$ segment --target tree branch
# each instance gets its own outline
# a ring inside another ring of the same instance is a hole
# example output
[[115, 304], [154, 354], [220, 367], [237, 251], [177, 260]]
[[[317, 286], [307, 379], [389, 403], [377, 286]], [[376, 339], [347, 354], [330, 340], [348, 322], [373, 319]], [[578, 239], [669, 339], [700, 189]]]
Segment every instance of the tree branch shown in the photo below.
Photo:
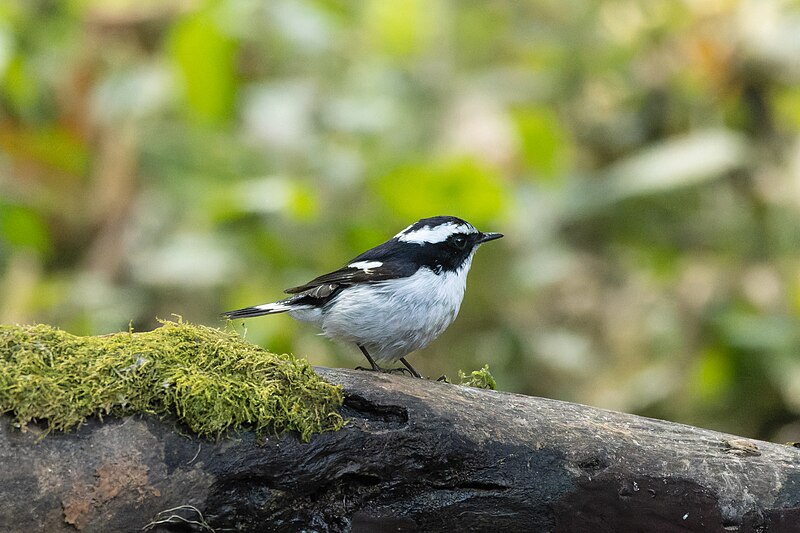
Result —
[[557, 401], [369, 372], [318, 368], [325, 379], [344, 386], [347, 398], [342, 414], [351, 421], [343, 430], [315, 436], [306, 444], [292, 435], [258, 438], [250, 432], [239, 432], [215, 442], [180, 434], [172, 423], [146, 416], [92, 421], [75, 433], [52, 433], [37, 442], [38, 427], [23, 433], [13, 428], [7, 415], [0, 420], [0, 531], [140, 531], [296, 531], [302, 529], [321, 531], [669, 531], [792, 531], [800, 522], [800, 449], [742, 438], [698, 428]]

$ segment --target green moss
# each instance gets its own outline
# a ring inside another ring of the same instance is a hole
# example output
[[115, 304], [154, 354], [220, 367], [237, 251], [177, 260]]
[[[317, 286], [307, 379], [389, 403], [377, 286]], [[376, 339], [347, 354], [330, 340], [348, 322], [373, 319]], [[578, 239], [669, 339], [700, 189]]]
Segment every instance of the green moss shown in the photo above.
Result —
[[296, 430], [305, 441], [313, 433], [338, 429], [345, 423], [336, 410], [344, 401], [341, 389], [322, 380], [305, 360], [271, 353], [244, 341], [234, 333], [178, 321], [162, 321], [162, 327], [150, 332], [136, 333], [128, 332], [96, 337], [78, 337], [46, 325], [24, 326], [0, 325], [0, 413], [12, 412], [21, 429], [31, 420], [46, 420], [49, 429], [68, 430], [80, 425], [88, 416], [109, 414], [119, 416], [135, 413], [174, 415], [198, 434], [217, 437], [226, 430], [248, 425], [258, 432]]
[[481, 369], [473, 371], [467, 376], [463, 371], [459, 371], [460, 384], [473, 387], [492, 390], [496, 390], [497, 385], [495, 380], [489, 371], [488, 363]]

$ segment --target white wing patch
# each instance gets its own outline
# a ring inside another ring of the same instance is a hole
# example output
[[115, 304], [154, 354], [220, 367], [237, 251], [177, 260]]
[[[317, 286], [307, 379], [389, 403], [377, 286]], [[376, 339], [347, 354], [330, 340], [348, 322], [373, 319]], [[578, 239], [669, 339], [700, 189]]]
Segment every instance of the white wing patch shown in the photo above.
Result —
[[413, 231], [409, 231], [410, 226], [395, 236], [400, 241], [419, 244], [430, 244], [443, 242], [452, 235], [458, 233], [477, 233], [476, 229], [470, 225], [448, 222], [434, 227], [426, 226]]
[[370, 273], [371, 269], [377, 268], [383, 265], [383, 263], [379, 261], [357, 261], [346, 266], [353, 268], [361, 269], [366, 273]]

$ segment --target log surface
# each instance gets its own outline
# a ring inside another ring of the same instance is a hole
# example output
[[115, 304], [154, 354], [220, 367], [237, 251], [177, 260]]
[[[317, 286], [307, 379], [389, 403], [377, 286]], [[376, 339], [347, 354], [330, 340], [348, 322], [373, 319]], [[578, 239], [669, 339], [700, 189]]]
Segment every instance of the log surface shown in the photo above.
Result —
[[261, 437], [244, 430], [215, 442], [183, 434], [174, 423], [145, 416], [91, 421], [75, 433], [53, 433], [36, 442], [40, 432], [35, 426], [24, 433], [13, 427], [9, 416], [0, 416], [0, 532], [33, 531], [356, 531], [638, 531], [800, 531], [800, 449], [748, 439], [697, 428], [558, 401], [361, 371], [317, 368], [326, 380], [344, 385], [347, 400], [341, 413], [351, 421], [342, 431], [314, 436], [308, 444], [291, 435]]

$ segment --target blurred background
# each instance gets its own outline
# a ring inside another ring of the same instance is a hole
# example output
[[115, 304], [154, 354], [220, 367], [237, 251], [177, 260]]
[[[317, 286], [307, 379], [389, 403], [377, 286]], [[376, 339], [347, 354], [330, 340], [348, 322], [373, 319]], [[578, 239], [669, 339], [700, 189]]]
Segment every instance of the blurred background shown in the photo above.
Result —
[[[436, 377], [489, 364], [501, 389], [579, 402], [779, 441], [800, 440], [800, 2], [785, 0], [539, 0], [516, 2], [449, 0], [219, 0], [3, 0], [0, 4], [0, 323], [48, 322], [79, 335], [150, 329], [174, 313], [194, 322], [223, 327], [219, 312], [280, 299], [283, 290], [331, 270], [425, 215], [453, 214], [507, 238], [482, 248], [475, 259], [460, 317], [439, 340], [409, 360], [424, 373]], [[290, 351], [319, 365], [352, 367], [364, 363], [356, 348], [327, 341], [311, 326], [276, 316], [234, 323], [247, 339], [278, 352]]]

